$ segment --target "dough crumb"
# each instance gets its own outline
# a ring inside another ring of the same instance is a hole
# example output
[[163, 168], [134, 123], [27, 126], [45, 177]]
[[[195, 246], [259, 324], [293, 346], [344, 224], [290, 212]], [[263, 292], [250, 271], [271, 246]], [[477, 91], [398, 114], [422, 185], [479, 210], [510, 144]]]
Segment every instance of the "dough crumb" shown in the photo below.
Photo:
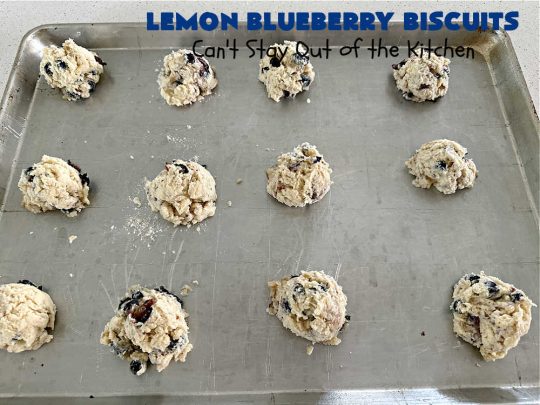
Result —
[[444, 194], [453, 194], [459, 189], [472, 188], [478, 173], [476, 166], [472, 160], [466, 157], [468, 150], [456, 142], [446, 139], [439, 139], [423, 144], [405, 164], [409, 171], [415, 178], [412, 182], [413, 185], [420, 188], [429, 189], [433, 185], [436, 189]]
[[313, 353], [314, 349], [314, 346], [312, 345], [308, 345], [306, 348], [306, 352], [309, 356]]
[[76, 235], [70, 235], [68, 238], [69, 244], [71, 244], [79, 237]]
[[308, 97], [306, 101], [309, 105], [311, 102], [311, 101]]
[[455, 284], [450, 308], [453, 312], [453, 325], [454, 331], [458, 337], [478, 348], [485, 361], [493, 361], [504, 358], [510, 349], [517, 346], [521, 337], [528, 333], [531, 321], [531, 309], [535, 304], [519, 289], [495, 277], [486, 275], [483, 271], [478, 275], [473, 273], [465, 275]]
[[232, 205], [232, 201], [228, 200], [230, 201], [227, 201], [227, 204], [230, 208]]
[[134, 156], [132, 155], [129, 156], [131, 160], [134, 160]]
[[197, 280], [193, 280], [192, 283], [193, 285], [198, 286], [199, 285], [199, 281]]
[[186, 284], [184, 285], [183, 285], [180, 291], [180, 294], [183, 296], [188, 296], [192, 291], [192, 287]]
[[134, 204], [138, 207], [141, 207], [142, 205], [139, 197], [134, 197], [132, 200]]
[[188, 124], [186, 125], [187, 129], [192, 129], [192, 126]]
[[244, 181], [243, 180], [242, 178], [238, 178], [236, 181], [236, 184], [240, 184]]

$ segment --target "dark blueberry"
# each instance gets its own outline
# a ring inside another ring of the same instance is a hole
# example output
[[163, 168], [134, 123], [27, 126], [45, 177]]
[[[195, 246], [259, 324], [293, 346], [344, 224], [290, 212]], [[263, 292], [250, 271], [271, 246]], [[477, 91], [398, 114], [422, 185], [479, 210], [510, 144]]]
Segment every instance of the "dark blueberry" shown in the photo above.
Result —
[[96, 84], [95, 81], [91, 80], [88, 80], [89, 90], [90, 93], [94, 92], [95, 88], [96, 88]]
[[274, 67], [278, 68], [281, 64], [278, 58], [274, 57], [270, 60], [270, 64]]
[[193, 53], [186, 53], [186, 58], [187, 62], [193, 64], [195, 61], [195, 57]]
[[18, 283], [21, 284], [29, 285], [38, 288], [40, 290], [42, 290], [42, 286], [38, 286], [34, 284], [34, 283], [29, 280], [25, 279], [21, 280], [19, 280]]
[[443, 72], [447, 74], [448, 75], [450, 75], [450, 71], [448, 67], [444, 67], [443, 70]]
[[95, 70], [93, 70], [89, 73], [91, 73], [91, 75], [97, 75], [97, 71]]
[[290, 96], [290, 92], [286, 90], [284, 90], [283, 93], [284, 97], [286, 97], [286, 98]]
[[423, 83], [423, 85], [422, 83], [419, 87], [419, 90], [427, 89], [431, 86], [428, 85]]
[[425, 336], [425, 331], [422, 331], [421, 334], [421, 336]]
[[79, 174], [80, 179], [83, 186], [86, 185], [90, 186], [90, 181], [88, 176], [87, 173], [81, 173], [83, 174]]
[[484, 282], [485, 285], [488, 289], [489, 295], [490, 297], [496, 295], [499, 291], [499, 289], [497, 285], [492, 281], [489, 280]]
[[124, 298], [119, 302], [118, 309], [119, 309], [127, 302], [131, 300], [131, 298], [130, 297], [126, 297]]
[[326, 285], [320, 284], [318, 286], [321, 291], [326, 292], [328, 288]]
[[309, 87], [310, 83], [311, 85], [311, 80], [309, 76], [303, 75], [301, 75], [301, 79], [302, 87], [305, 88]]
[[520, 292], [516, 292], [510, 295], [512, 302], [515, 302], [520, 301], [523, 296], [524, 295]]
[[407, 95], [408, 98], [413, 98], [414, 96], [415, 95], [411, 92], [408, 92]]
[[471, 284], [472, 285], [473, 285], [479, 282], [480, 278], [481, 277], [475, 274], [472, 274], [467, 276], [467, 280], [469, 280]]
[[403, 60], [397, 64], [392, 64], [392, 68], [395, 70], [397, 70], [403, 66], [405, 65], [406, 61], [407, 60]]
[[436, 165], [436, 168], [440, 170], [447, 170], [447, 165], [445, 161], [438, 161]]
[[139, 299], [143, 298], [144, 294], [140, 291], [136, 291], [132, 294], [131, 298], [135, 300], [139, 300]]
[[68, 214], [73, 212], [77, 209], [73, 208], [68, 208], [70, 209], [63, 209], [61, 210], [63, 213]]
[[129, 312], [132, 308], [133, 307], [138, 305], [139, 304], [139, 300], [129, 299], [128, 297], [127, 301], [125, 301], [122, 303], [124, 312]]
[[291, 275], [290, 278], [291, 279], [299, 277], [299, 275], [295, 274], [296, 275]]
[[454, 312], [458, 312], [458, 307], [461, 303], [461, 300], [455, 300], [454, 302], [453, 300], [451, 307]]
[[174, 81], [174, 84], [178, 86], [178, 85], [182, 85], [183, 83], [183, 79], [181, 76], [180, 78]]
[[75, 93], [71, 92], [67, 92], [67, 95], [70, 99], [75, 100], [79, 100], [81, 98], [80, 94]]
[[51, 63], [46, 63], [44, 66], [44, 71], [45, 71], [47, 75], [52, 76], [53, 74], [52, 70], [51, 69]]
[[476, 316], [470, 315], [468, 315], [468, 319], [467, 317], [469, 324], [475, 325], [473, 326], [478, 329], [479, 329], [480, 325], [480, 318]]
[[261, 71], [261, 73], [265, 73], [264, 72], [269, 70], [269, 67], [263, 67]]
[[319, 163], [322, 159], [322, 157], [320, 156], [316, 156], [313, 162], [314, 164]]
[[172, 293], [165, 288], [164, 286], [160, 286], [159, 288], [154, 288], [154, 290], [162, 293], [167, 294], [173, 297], [182, 305], [183, 305], [183, 300], [173, 293]]
[[345, 317], [346, 321], [350, 321], [351, 320], [351, 316], [349, 315], [345, 315]]
[[287, 300], [283, 300], [282, 302], [282, 306], [284, 310], [288, 313], [292, 312], [291, 311], [291, 308], [288, 301]]
[[311, 196], [311, 199], [315, 201], [315, 199], [316, 201], [318, 197], [318, 193], [315, 191], [314, 191]]
[[172, 163], [177, 167], [181, 169], [181, 170], [184, 174], [189, 172], [189, 170], [187, 166], [183, 164], [179, 163]]
[[74, 168], [80, 173], [81, 171], [80, 167], [76, 164], [74, 163], [70, 160], [67, 161], [67, 162], [69, 166], [70, 166]]
[[138, 323], [143, 323], [147, 321], [151, 315], [153, 309], [152, 307], [155, 303], [155, 299], [150, 299], [133, 309], [130, 313], [131, 317]]
[[130, 368], [131, 372], [135, 375], [140, 371], [142, 367], [142, 363], [138, 360], [132, 360], [130, 363]]
[[61, 60], [57, 60], [56, 63], [56, 65], [60, 68], [64, 70], [67, 69], [67, 64], [63, 61]]
[[30, 168], [29, 166], [26, 170], [25, 168], [24, 174], [26, 175], [29, 175], [30, 173], [34, 168], [32, 165]]
[[207, 167], [207, 165], [205, 164], [199, 164], [206, 169]]
[[104, 62], [99, 56], [95, 55], [94, 57], [97, 63], [98, 62], [100, 65], [104, 66], [108, 64]]
[[172, 339], [167, 347], [167, 350], [171, 351], [175, 349], [179, 341], [180, 340], [174, 339]]
[[305, 291], [304, 287], [300, 284], [295, 284], [293, 290], [295, 294], [303, 294]]
[[309, 56], [305, 55], [302, 55], [298, 53], [293, 54], [293, 58], [296, 64], [299, 65], [305, 65], [309, 63]]
[[289, 170], [295, 172], [297, 171], [300, 165], [300, 163], [298, 162], [296, 163], [295, 163], [289, 166], [288, 167]]
[[210, 69], [209, 65], [208, 64], [204, 58], [200, 57], [197, 57], [198, 61], [202, 64], [202, 66], [199, 72], [199, 75], [202, 77], [206, 77], [209, 75]]

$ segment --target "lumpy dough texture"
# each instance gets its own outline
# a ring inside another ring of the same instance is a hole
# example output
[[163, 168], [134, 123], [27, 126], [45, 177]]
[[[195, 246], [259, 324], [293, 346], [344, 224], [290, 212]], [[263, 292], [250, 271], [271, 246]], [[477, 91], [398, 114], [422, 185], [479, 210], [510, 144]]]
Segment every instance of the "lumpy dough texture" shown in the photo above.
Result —
[[162, 96], [169, 105], [180, 106], [188, 105], [201, 100], [206, 96], [211, 94], [213, 89], [217, 86], [218, 82], [214, 70], [209, 63], [204, 57], [195, 55], [191, 50], [181, 49], [171, 53], [164, 57], [164, 65], [158, 77], [158, 83], [160, 87], [160, 92]]
[[43, 49], [43, 56], [40, 65], [40, 72], [45, 78], [48, 84], [53, 88], [57, 88], [62, 91], [64, 99], [72, 101], [90, 97], [100, 79], [103, 69], [104, 62], [94, 53], [76, 44], [72, 39], [68, 39], [63, 43], [62, 47], [50, 46]]
[[52, 332], [54, 328], [56, 307], [50, 296], [27, 280], [16, 283], [0, 285], [0, 348], [16, 353], [28, 350], [37, 350], [44, 344], [50, 342], [53, 338]]
[[270, 290], [271, 301], [267, 312], [278, 317], [285, 327], [298, 336], [306, 339], [314, 343], [321, 343], [327, 345], [337, 345], [342, 341], [337, 337], [347, 320], [346, 315], [347, 298], [335, 280], [322, 272], [311, 271], [284, 278], [278, 281], [272, 281], [268, 283]]
[[316, 147], [307, 143], [304, 143], [294, 148], [293, 152], [285, 153], [279, 156], [275, 165], [267, 169], [267, 192], [280, 202], [292, 207], [303, 207], [321, 200], [329, 190], [332, 183], [330, 176], [332, 171], [328, 164], [319, 152]]
[[216, 207], [215, 202], [217, 198], [215, 180], [208, 170], [196, 162], [179, 160], [175, 160], [171, 163], [166, 163], [165, 168], [155, 179], [146, 183], [147, 198], [152, 211], [159, 212], [164, 219], [171, 222], [175, 225], [190, 225], [198, 223], [214, 215]]
[[446, 58], [437, 56], [432, 52], [428, 58], [428, 53], [424, 51], [421, 57], [414, 55], [398, 64], [392, 65], [394, 70], [393, 75], [395, 79], [397, 88], [402, 92], [405, 99], [417, 102], [433, 101], [445, 95], [448, 91], [449, 77], [449, 67], [450, 61]]
[[130, 369], [134, 375], [141, 375], [146, 371], [148, 361], [156, 366], [159, 373], [168, 366], [171, 360], [184, 362], [188, 353], [193, 349], [188, 338], [188, 327], [186, 321], [187, 316], [180, 298], [162, 287], [150, 289], [136, 285], [131, 287], [126, 295], [120, 302], [116, 313], [105, 327], [100, 340], [103, 345], [109, 345], [115, 354], [124, 359], [130, 360]]
[[487, 276], [481, 271], [480, 275], [470, 274], [466, 275], [459, 280], [454, 287], [452, 304], [454, 332], [465, 341], [480, 349], [481, 354], [485, 360], [493, 361], [505, 357], [508, 351], [519, 343], [520, 338], [528, 332], [531, 321], [531, 308], [535, 305], [523, 292], [493, 276]]
[[74, 217], [84, 208], [90, 204], [88, 197], [90, 181], [86, 173], [82, 173], [79, 167], [70, 161], [66, 162], [61, 159], [44, 155], [40, 162], [22, 171], [18, 186], [23, 195], [22, 204], [26, 209], [34, 213], [44, 212], [54, 210], [61, 210], [69, 217]]
[[456, 142], [445, 139], [440, 139], [423, 144], [410, 159], [405, 162], [406, 167], [409, 169], [409, 173], [416, 177], [411, 183], [417, 187], [428, 189], [433, 185], [436, 189], [445, 194], [451, 194], [455, 193], [457, 189], [472, 188], [478, 173], [476, 166], [472, 160], [465, 157], [468, 150]]
[[[284, 44], [275, 44], [271, 46], [276, 51], [276, 56], [271, 57], [267, 55], [260, 60], [259, 67], [259, 80], [265, 84], [268, 96], [278, 103], [282, 97], [294, 97], [299, 93], [305, 90], [308, 90], [315, 77], [315, 73], [309, 59], [309, 55], [303, 55], [308, 51], [302, 44], [298, 45], [293, 41], [284, 41]], [[300, 52], [297, 52], [297, 45]]]

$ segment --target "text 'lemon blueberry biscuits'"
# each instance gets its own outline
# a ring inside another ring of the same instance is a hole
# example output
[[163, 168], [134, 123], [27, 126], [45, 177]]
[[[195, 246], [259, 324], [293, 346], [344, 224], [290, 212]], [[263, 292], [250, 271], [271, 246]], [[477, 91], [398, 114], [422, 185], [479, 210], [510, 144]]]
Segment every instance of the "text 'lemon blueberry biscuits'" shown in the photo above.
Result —
[[183, 303], [180, 298], [163, 287], [150, 289], [135, 285], [130, 288], [125, 296], [120, 302], [116, 313], [106, 326], [101, 336], [100, 342], [104, 345], [109, 345], [115, 354], [124, 359], [130, 360], [130, 371], [136, 375], [141, 375], [146, 371], [148, 363], [155, 364], [158, 372], [166, 368], [172, 360], [184, 362], [187, 355], [193, 347], [188, 338], [187, 314], [183, 308]]
[[207, 59], [201, 56], [196, 56], [192, 51], [185, 49], [179, 49], [178, 51], [174, 51], [164, 57], [163, 67], [158, 77], [158, 81], [161, 95], [169, 105], [180, 106], [188, 105], [201, 100], [206, 96], [210, 95], [218, 83], [214, 69], [209, 63]]
[[309, 58], [308, 51], [305, 46], [293, 41], [284, 41], [284, 44], [275, 44], [270, 47], [273, 51], [273, 55], [266, 55], [259, 61], [259, 79], [265, 86], [267, 91], [268, 97], [277, 102], [282, 98], [293, 98], [299, 93], [308, 89], [316, 76]]
[[491, 361], [504, 358], [510, 349], [518, 345], [521, 337], [529, 331], [531, 320], [531, 309], [535, 305], [523, 292], [512, 285], [504, 282], [495, 277], [486, 275], [482, 272], [478, 275], [473, 273], [465, 275], [455, 284], [452, 297], [453, 301], [450, 307], [453, 312], [453, 322], [454, 332], [461, 338], [479, 349], [484, 359]]
[[192, 161], [178, 160], [165, 164], [165, 169], [161, 171], [159, 175], [151, 181], [147, 181], [145, 187], [148, 201], [152, 211], [159, 212], [164, 219], [171, 222], [176, 226], [181, 225], [191, 226], [215, 214], [217, 197], [215, 180], [212, 175], [204, 166]]
[[43, 49], [43, 56], [40, 65], [40, 72], [50, 86], [61, 90], [64, 99], [72, 101], [90, 97], [100, 79], [105, 64], [97, 54], [82, 47], [76, 44], [72, 39], [68, 39], [59, 47], [52, 45]]
[[82, 173], [80, 167], [68, 160], [66, 163], [63, 159], [43, 155], [41, 161], [24, 170], [17, 184], [23, 195], [22, 202], [23, 207], [34, 213], [39, 213], [54, 210], [60, 210], [70, 217], [75, 216], [91, 203], [88, 198], [90, 181], [86, 173]]
[[446, 58], [437, 56], [434, 52], [423, 51], [421, 55], [414, 55], [404, 60], [397, 64], [392, 65], [394, 77], [398, 90], [402, 92], [404, 98], [416, 102], [433, 101], [445, 95], [448, 91], [449, 79], [449, 67], [450, 61]]
[[270, 315], [275, 315], [282, 322], [284, 327], [288, 329], [298, 336], [306, 339], [313, 343], [321, 343], [327, 345], [338, 345], [341, 341], [338, 335], [350, 317], [346, 313], [347, 298], [342, 289], [333, 278], [322, 272], [310, 271], [276, 280], [268, 283], [271, 301], [267, 311]]
[[27, 280], [23, 280], [18, 283], [0, 285], [0, 349], [16, 353], [28, 350], [36, 350], [53, 339], [52, 331], [54, 330], [56, 307], [50, 296], [39, 287]]
[[316, 147], [307, 143], [303, 143], [295, 148], [292, 152], [282, 154], [277, 159], [277, 163], [266, 170], [267, 180], [267, 192], [280, 202], [288, 206], [295, 207], [303, 207], [321, 200], [329, 190], [332, 183], [330, 176], [332, 171], [328, 164], [319, 152]]
[[415, 153], [412, 157], [405, 162], [406, 167], [409, 169], [409, 173], [417, 177], [411, 182], [414, 186], [427, 189], [433, 186], [439, 191], [445, 194], [453, 194], [459, 189], [472, 188], [478, 173], [476, 166], [472, 160], [466, 157], [468, 150], [456, 142], [445, 139], [439, 139], [423, 144]]

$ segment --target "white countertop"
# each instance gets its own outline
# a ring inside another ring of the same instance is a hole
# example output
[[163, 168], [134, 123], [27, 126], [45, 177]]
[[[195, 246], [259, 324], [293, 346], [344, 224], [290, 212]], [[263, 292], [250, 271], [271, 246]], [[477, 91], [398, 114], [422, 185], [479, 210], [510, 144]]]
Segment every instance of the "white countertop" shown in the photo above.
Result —
[[436, 10], [447, 11], [519, 11], [519, 28], [509, 33], [515, 49], [534, 103], [538, 111], [539, 91], [539, 6], [537, 1], [515, 2], [473, 1], [448, 1], [442, 2], [428, 1], [420, 2], [398, 1], [391, 2], [375, 1], [344, 2], [346, 1], [294, 2], [260, 1], [254, 2], [217, 1], [205, 2], [175, 2], [171, 1], [137, 2], [89, 1], [85, 2], [73, 1], [44, 1], [40, 2], [24, 1], [0, 1], [0, 23], [2, 30], [0, 37], [0, 92], [3, 93], [18, 47], [24, 34], [36, 26], [55, 23], [102, 22], [146, 22], [146, 11], [158, 13], [162, 11], [181, 11], [183, 15], [190, 15], [194, 12], [239, 12], [241, 16], [245, 11], [268, 12], [283, 11], [309, 11], [314, 10], [323, 12], [334, 11], [392, 11], [396, 13], [395, 19], [405, 11], [432, 11]]

